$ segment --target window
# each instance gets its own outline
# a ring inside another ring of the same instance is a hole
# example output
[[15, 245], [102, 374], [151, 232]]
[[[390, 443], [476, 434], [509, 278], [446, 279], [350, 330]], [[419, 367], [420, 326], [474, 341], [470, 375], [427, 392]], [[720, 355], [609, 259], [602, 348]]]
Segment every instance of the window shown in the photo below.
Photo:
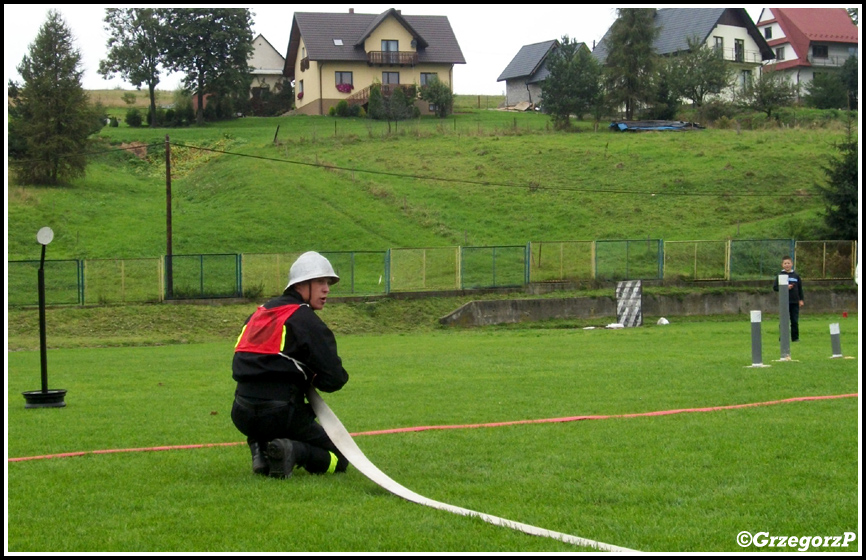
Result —
[[304, 95], [304, 82], [305, 81], [302, 80], [298, 81], [297, 93], [297, 96], [298, 100], [302, 100]]
[[772, 39], [772, 27], [768, 27], [764, 28], [764, 38], [767, 39]]
[[337, 71], [335, 74], [335, 81], [336, 89], [342, 93], [350, 93], [353, 89], [353, 72]]
[[777, 61], [781, 61], [785, 60], [785, 48], [783, 47], [779, 47], [775, 49], [775, 53]]
[[750, 86], [751, 82], [752, 75], [750, 70], [743, 70], [739, 75], [738, 80], [740, 87], [744, 90]]
[[714, 47], [717, 52], [723, 54], [724, 50], [724, 41], [723, 37], [714, 36]]
[[398, 44], [398, 40], [381, 40], [381, 47], [383, 59], [383, 63], [388, 64], [399, 64]]
[[429, 84], [438, 79], [438, 73], [433, 73], [421, 72], [420, 85], [423, 86], [429, 85]]
[[382, 84], [400, 84], [399, 77], [399, 72], [382, 72]]
[[744, 40], [740, 39], [735, 39], [735, 51], [734, 53], [735, 57], [735, 61], [740, 62], [744, 62], [745, 55], [745, 49]]
[[828, 58], [829, 54], [827, 45], [812, 45], [812, 56], [816, 58]]
[[335, 46], [343, 46], [343, 40], [341, 39], [333, 39], [333, 42]]

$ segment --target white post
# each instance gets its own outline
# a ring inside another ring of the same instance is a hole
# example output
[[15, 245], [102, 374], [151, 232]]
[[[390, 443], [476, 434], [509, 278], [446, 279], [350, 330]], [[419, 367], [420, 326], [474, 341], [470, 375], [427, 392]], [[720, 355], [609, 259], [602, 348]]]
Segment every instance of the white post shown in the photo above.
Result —
[[771, 367], [768, 365], [764, 365], [762, 362], [762, 350], [761, 327], [762, 315], [760, 310], [754, 310], [750, 312], [751, 314], [751, 331], [752, 353], [752, 365], [746, 367]]
[[833, 323], [829, 325], [831, 338], [831, 345], [833, 354], [830, 358], [840, 358], [844, 357], [842, 353], [840, 335], [840, 328], [839, 323]]
[[789, 299], [788, 274], [781, 274], [778, 277], [779, 297], [780, 347], [781, 360], [790, 360], [790, 324]]

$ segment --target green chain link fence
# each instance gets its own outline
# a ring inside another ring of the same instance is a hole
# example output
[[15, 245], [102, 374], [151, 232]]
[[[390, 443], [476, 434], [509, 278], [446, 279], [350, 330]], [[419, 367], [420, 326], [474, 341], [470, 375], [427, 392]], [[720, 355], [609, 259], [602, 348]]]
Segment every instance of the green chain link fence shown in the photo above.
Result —
[[[856, 241], [796, 241], [788, 239], [665, 242], [658, 239], [624, 240], [533, 242], [526, 245], [474, 247], [393, 248], [386, 251], [323, 251], [341, 279], [330, 292], [336, 296], [389, 294], [393, 292], [440, 291], [521, 286], [530, 283], [593, 280], [659, 279], [693, 281], [718, 280], [766, 280], [778, 272], [783, 255], [794, 256], [795, 268], [804, 279], [853, 279], [857, 256]], [[156, 258], [63, 260], [45, 261], [46, 297], [47, 304], [105, 304], [161, 301], [167, 299], [228, 298], [241, 297], [260, 299], [280, 294], [287, 284], [289, 269], [301, 252], [271, 254], [198, 254]], [[39, 261], [8, 261], [7, 284], [8, 307], [38, 304], [37, 275]]]

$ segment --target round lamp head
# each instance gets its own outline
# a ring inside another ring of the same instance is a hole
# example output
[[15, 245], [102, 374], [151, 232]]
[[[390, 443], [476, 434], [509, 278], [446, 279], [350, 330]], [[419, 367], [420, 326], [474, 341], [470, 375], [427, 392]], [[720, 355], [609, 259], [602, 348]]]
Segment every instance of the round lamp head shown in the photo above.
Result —
[[53, 230], [49, 227], [42, 227], [37, 233], [37, 241], [42, 245], [48, 245], [53, 240], [54, 234]]

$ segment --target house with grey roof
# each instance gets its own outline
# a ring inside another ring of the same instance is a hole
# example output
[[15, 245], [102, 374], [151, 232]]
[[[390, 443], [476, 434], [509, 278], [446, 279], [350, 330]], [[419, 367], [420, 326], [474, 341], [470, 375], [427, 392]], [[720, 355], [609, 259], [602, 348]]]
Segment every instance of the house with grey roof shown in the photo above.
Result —
[[[343, 99], [351, 103], [364, 104], [374, 83], [382, 84], [383, 89], [415, 85], [423, 86], [435, 78], [453, 88], [453, 69], [455, 64], [465, 64], [465, 60], [447, 16], [411, 16], [392, 8], [380, 14], [362, 14], [350, 9], [348, 13], [322, 13], [298, 12], [294, 14], [283, 75], [294, 82], [297, 112], [308, 114], [324, 115]], [[417, 101], [422, 113], [431, 113], [429, 106]]]
[[[513, 106], [524, 101], [534, 105], [540, 105], [542, 100], [541, 85], [550, 74], [546, 64], [547, 56], [560, 45], [559, 40], [550, 40], [523, 46], [500, 75], [497, 82], [506, 81], [506, 106]], [[578, 48], [590, 52], [589, 47], [584, 43], [578, 43]]]
[[858, 29], [844, 8], [764, 8], [758, 18], [757, 27], [775, 53], [775, 59], [766, 63], [765, 69], [782, 73], [801, 95], [816, 73], [838, 72], [849, 57], [857, 55], [859, 38]]
[[[653, 23], [660, 31], [652, 47], [657, 55], [674, 56], [678, 53], [688, 51], [688, 38], [696, 38], [703, 44], [718, 51], [725, 60], [729, 62], [732, 73], [736, 76], [735, 87], [741, 88], [760, 72], [763, 62], [774, 58], [773, 52], [744, 8], [669, 8], [656, 10]], [[593, 55], [602, 65], [606, 61], [609, 47], [608, 42], [610, 28], [593, 51]]]

